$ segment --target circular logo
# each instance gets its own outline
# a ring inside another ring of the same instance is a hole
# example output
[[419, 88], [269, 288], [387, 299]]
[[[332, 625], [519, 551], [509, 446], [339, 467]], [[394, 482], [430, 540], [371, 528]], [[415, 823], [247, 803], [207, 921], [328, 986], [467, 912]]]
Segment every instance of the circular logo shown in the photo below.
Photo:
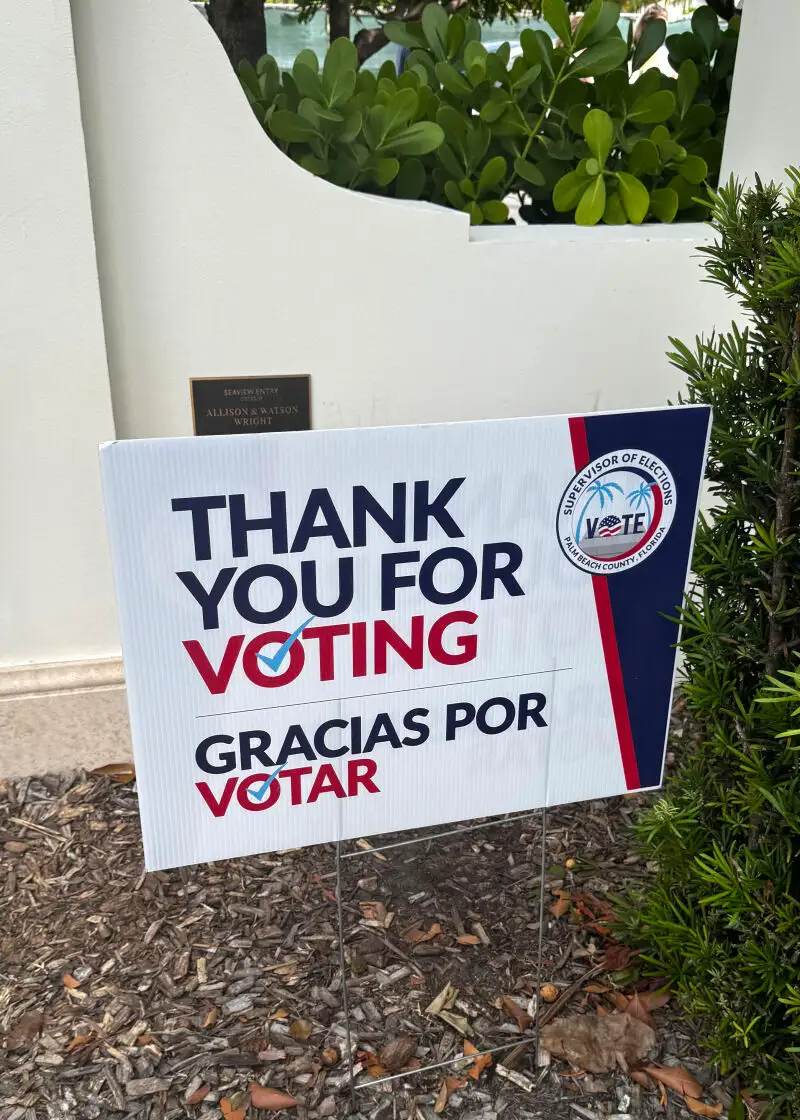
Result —
[[671, 473], [662, 461], [649, 453], [635, 449], [624, 449], [604, 455], [590, 463], [574, 476], [562, 495], [557, 518], [557, 532], [562, 551], [574, 565], [593, 574], [611, 574], [627, 570], [647, 559], [665, 538], [674, 517], [676, 501], [676, 488]]

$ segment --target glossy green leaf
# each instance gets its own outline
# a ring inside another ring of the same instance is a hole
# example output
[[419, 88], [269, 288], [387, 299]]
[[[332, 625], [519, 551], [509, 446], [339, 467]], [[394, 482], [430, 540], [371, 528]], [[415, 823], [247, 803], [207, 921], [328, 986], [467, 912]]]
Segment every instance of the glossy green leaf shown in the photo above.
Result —
[[269, 119], [269, 128], [273, 135], [279, 139], [290, 143], [299, 142], [307, 142], [320, 136], [319, 130], [303, 116], [288, 110], [276, 110]]
[[615, 32], [618, 26], [620, 15], [620, 3], [607, 1], [602, 4], [599, 16], [589, 31], [582, 36], [580, 23], [575, 36], [575, 45], [587, 47], [599, 42], [612, 32]]
[[542, 16], [554, 31], [556, 35], [568, 47], [572, 41], [572, 37], [569, 14], [566, 3], [562, 0], [543, 0], [542, 7]]
[[692, 30], [694, 34], [702, 43], [709, 58], [713, 56], [721, 40], [722, 36], [717, 15], [710, 7], [703, 5], [695, 10], [692, 17]]
[[372, 171], [373, 178], [377, 185], [381, 187], [387, 186], [394, 180], [398, 173], [400, 168], [399, 159], [386, 157], [379, 160], [374, 167]]
[[509, 212], [506, 204], [498, 200], [491, 200], [481, 203], [481, 210], [486, 221], [491, 224], [504, 224], [508, 219]]
[[490, 124], [498, 120], [506, 111], [509, 107], [511, 103], [506, 100], [494, 100], [485, 102], [480, 111], [480, 116], [483, 121]]
[[454, 209], [463, 210], [466, 204], [466, 202], [456, 182], [452, 180], [448, 180], [444, 186], [444, 192], [446, 197], [450, 204]]
[[602, 167], [605, 163], [611, 148], [613, 136], [613, 123], [610, 116], [600, 108], [590, 109], [584, 118], [582, 128], [583, 134], [589, 149]]
[[315, 74], [319, 74], [319, 60], [316, 54], [313, 50], [307, 48], [300, 51], [294, 60], [294, 64], [300, 64], [312, 70]]
[[413, 200], [420, 198], [425, 189], [427, 178], [425, 169], [422, 163], [416, 157], [404, 161], [397, 176], [395, 184], [395, 197]]
[[562, 176], [555, 185], [553, 192], [553, 205], [557, 212], [567, 212], [575, 208], [590, 183], [589, 177], [574, 169]]
[[437, 62], [435, 68], [436, 76], [444, 89], [458, 97], [470, 97], [472, 93], [472, 87], [457, 69], [448, 62]]
[[622, 64], [627, 57], [627, 46], [621, 38], [609, 37], [581, 52], [570, 67], [569, 72], [571, 76], [598, 76], [613, 70]]
[[628, 171], [634, 176], [651, 175], [656, 173], [660, 166], [659, 150], [651, 140], [642, 138], [636, 142], [628, 156], [626, 163]]
[[661, 90], [644, 97], [637, 101], [628, 113], [628, 119], [636, 123], [657, 123], [667, 120], [675, 110], [675, 97], [669, 90]]
[[605, 224], [614, 225], [620, 225], [627, 224], [628, 219], [625, 211], [618, 191], [612, 191], [608, 193], [605, 207], [603, 215], [603, 220]]
[[327, 53], [324, 61], [322, 79], [323, 90], [329, 106], [333, 107], [344, 103], [352, 97], [356, 84], [356, 73], [358, 66], [358, 54], [352, 40], [341, 37], [334, 40]]
[[418, 95], [413, 89], [403, 89], [394, 93], [386, 105], [386, 122], [385, 126], [387, 137], [391, 137], [397, 130], [410, 122], [417, 112], [418, 104]]
[[450, 105], [442, 105], [437, 112], [436, 121], [444, 131], [449, 143], [459, 143], [466, 135], [469, 130], [469, 125], [466, 116]]
[[439, 161], [444, 169], [450, 177], [456, 180], [460, 179], [463, 175], [465, 170], [449, 144], [443, 143], [439, 148], [437, 152]]
[[659, 188], [650, 192], [650, 210], [660, 221], [669, 223], [673, 221], [678, 209], [678, 194], [670, 188]]
[[473, 201], [468, 204], [466, 208], [470, 216], [470, 221], [472, 225], [481, 225], [483, 222], [483, 213], [477, 202]]
[[395, 155], [418, 156], [424, 155], [437, 149], [444, 139], [444, 133], [440, 126], [430, 121], [415, 122], [394, 135], [384, 143], [383, 147], [386, 152], [390, 152]]
[[667, 34], [667, 23], [665, 19], [654, 19], [646, 24], [641, 37], [634, 50], [631, 61], [631, 67], [633, 71], [639, 70], [663, 45]]
[[[321, 80], [317, 72], [300, 60], [300, 55], [293, 65], [292, 75], [302, 97], [309, 98], [322, 104], [326, 99]], [[313, 52], [302, 52], [307, 55]]]
[[427, 4], [422, 13], [421, 23], [428, 45], [436, 60], [444, 61], [447, 56], [448, 17], [443, 7], [437, 2]]
[[446, 45], [447, 57], [452, 59], [456, 57], [461, 49], [466, 37], [466, 21], [462, 15], [455, 13], [449, 19], [446, 37]]
[[698, 184], [703, 182], [708, 176], [708, 168], [704, 159], [697, 155], [689, 154], [680, 164], [680, 173], [690, 184]]
[[258, 76], [255, 69], [249, 61], [245, 59], [241, 60], [237, 68], [237, 72], [240, 82], [245, 90], [251, 103], [257, 101], [261, 100], [261, 90], [259, 84]]
[[576, 210], [575, 217], [576, 224], [584, 226], [591, 226], [597, 224], [603, 216], [606, 202], [606, 191], [604, 177], [598, 174], [585, 190], [581, 197]]
[[689, 107], [688, 111], [683, 115], [679, 130], [680, 137], [690, 137], [698, 134], [711, 127], [716, 117], [714, 110], [709, 104], [701, 103], [695, 103]]
[[467, 69], [477, 66], [485, 70], [487, 54], [486, 48], [478, 41], [471, 41], [466, 46], [464, 52], [464, 64]]
[[545, 31], [526, 28], [520, 33], [520, 45], [522, 49], [524, 58], [531, 64], [539, 63], [551, 76], [554, 72], [553, 59], [553, 43], [549, 35]]
[[467, 176], [459, 181], [458, 185], [460, 190], [467, 199], [477, 199], [477, 191], [473, 182]]
[[330, 169], [328, 161], [309, 154], [302, 156], [299, 162], [302, 167], [313, 174], [320, 176], [327, 176]]
[[583, 121], [590, 109], [585, 105], [574, 105], [570, 107], [567, 116], [567, 122], [571, 130], [577, 134], [582, 134], [583, 130]]
[[623, 172], [617, 172], [617, 178], [621, 200], [629, 221], [635, 224], [640, 224], [647, 214], [650, 202], [648, 191], [644, 184], [633, 175]]
[[699, 73], [696, 65], [690, 58], [681, 63], [676, 82], [676, 93], [678, 110], [681, 117], [685, 117], [695, 97], [699, 83]]
[[472, 126], [465, 137], [465, 148], [470, 167], [475, 168], [483, 161], [489, 146], [492, 135], [491, 129], [483, 123], [477, 123]]
[[543, 173], [536, 165], [528, 160], [517, 157], [514, 162], [514, 169], [517, 176], [526, 182], [538, 187], [544, 186], [546, 181]]
[[597, 22], [603, 8], [603, 0], [590, 0], [573, 34], [573, 50], [579, 49], [582, 44], [586, 39]]
[[345, 144], [352, 143], [360, 133], [362, 125], [362, 113], [357, 109], [352, 109], [346, 114], [342, 127], [336, 132], [336, 141]]
[[406, 23], [399, 21], [391, 21], [384, 24], [384, 32], [389, 40], [398, 45], [412, 49], [427, 47], [427, 41], [424, 33], [419, 23], [415, 22]]
[[495, 156], [486, 163], [480, 172], [477, 191], [479, 197], [492, 191], [500, 184], [507, 174], [507, 161], [501, 156]]
[[530, 87], [530, 85], [539, 78], [542, 69], [540, 64], [536, 64], [528, 67], [516, 75], [512, 77], [511, 87], [517, 97]]

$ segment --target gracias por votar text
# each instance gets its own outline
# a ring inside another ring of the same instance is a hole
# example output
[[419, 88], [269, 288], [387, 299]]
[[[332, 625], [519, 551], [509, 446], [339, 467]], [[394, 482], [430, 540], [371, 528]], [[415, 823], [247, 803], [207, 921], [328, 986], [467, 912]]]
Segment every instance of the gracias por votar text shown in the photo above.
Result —
[[[221, 607], [232, 608], [245, 624], [271, 627], [252, 637], [239, 633], [228, 636], [221, 654], [218, 640], [213, 661], [204, 641], [189, 637], [182, 643], [209, 692], [224, 694], [237, 670], [258, 687], [273, 688], [287, 685], [304, 673], [314, 673], [320, 681], [330, 681], [346, 673], [356, 677], [385, 674], [392, 657], [419, 671], [428, 659], [449, 666], [473, 661], [478, 655], [477, 613], [472, 610], [449, 610], [432, 620], [417, 612], [401, 623], [384, 619], [326, 622], [348, 612], [356, 591], [354, 554], [382, 539], [405, 548], [381, 551], [367, 578], [377, 579], [381, 612], [402, 612], [405, 594], [436, 606], [451, 607], [477, 592], [482, 603], [500, 597], [526, 594], [517, 574], [523, 562], [523, 551], [517, 542], [499, 541], [467, 545], [458, 502], [468, 480], [458, 476], [435, 486], [428, 480], [395, 483], [381, 500], [363, 485], [350, 488], [346, 509], [338, 505], [327, 488], [312, 488], [294, 515], [286, 491], [268, 491], [260, 502], [242, 493], [206, 495], [172, 498], [172, 511], [181, 516], [199, 569], [175, 572], [196, 605], [198, 622], [204, 631], [219, 631]], [[338, 552], [335, 565], [328, 559], [306, 559], [292, 565], [275, 558], [300, 556], [319, 538]], [[295, 634], [272, 626], [288, 618], [299, 604], [309, 620]], [[264, 651], [276, 645], [287, 649], [279, 664], [270, 665]], [[423, 556], [419, 545], [437, 538], [461, 543], [445, 543]], [[213, 564], [220, 553], [240, 563]]]

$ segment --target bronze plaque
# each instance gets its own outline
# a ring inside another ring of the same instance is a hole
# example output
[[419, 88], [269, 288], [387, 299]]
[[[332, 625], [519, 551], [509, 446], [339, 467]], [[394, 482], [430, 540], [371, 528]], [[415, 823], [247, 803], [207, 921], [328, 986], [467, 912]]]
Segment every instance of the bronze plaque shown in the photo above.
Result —
[[309, 430], [311, 426], [310, 403], [310, 379], [308, 375], [199, 378], [190, 380], [194, 431], [195, 435], [212, 435]]

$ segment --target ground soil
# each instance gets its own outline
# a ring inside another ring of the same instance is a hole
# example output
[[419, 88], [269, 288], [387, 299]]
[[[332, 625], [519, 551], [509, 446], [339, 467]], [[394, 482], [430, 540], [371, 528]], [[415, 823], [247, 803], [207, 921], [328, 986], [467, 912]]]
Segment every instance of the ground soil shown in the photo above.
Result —
[[[0, 952], [0, 1120], [187, 1117], [242, 1120], [281, 1114], [257, 1110], [248, 1089], [254, 1082], [293, 1096], [299, 1117], [345, 1117], [351, 1112], [337, 930], [335, 849], [332, 845], [150, 874], [144, 873], [135, 785], [83, 774], [5, 782], [0, 789], [0, 841], [4, 846]], [[536, 1065], [534, 1029], [525, 1016], [535, 1014], [539, 979], [560, 1002], [541, 1006], [550, 1018], [579, 1013], [597, 1022], [626, 1006], [622, 994], [654, 985], [624, 966], [624, 952], [605, 936], [609, 901], [649, 873], [632, 848], [629, 826], [638, 799], [624, 798], [548, 811], [542, 967], [538, 976], [541, 816], [471, 826], [468, 830], [372, 854], [354, 841], [343, 845], [342, 895], [358, 1113], [376, 1120], [432, 1120], [444, 1077], [456, 1077], [442, 1115], [460, 1120], [689, 1117], [681, 1096], [638, 1084], [618, 1062], [611, 1072], [590, 1074], [558, 1061]], [[689, 1069], [705, 1088], [707, 1105], [731, 1100], [705, 1060], [694, 1030], [673, 1003], [653, 1012], [656, 1042], [649, 1060]], [[465, 1040], [479, 1050], [508, 1046], [473, 1080], [468, 1062], [419, 1073], [407, 1067], [445, 1062], [464, 1053]], [[409, 834], [369, 838], [374, 848], [410, 839]], [[448, 985], [440, 1015], [429, 1006]], [[396, 1080], [376, 1082], [378, 1067]]]

